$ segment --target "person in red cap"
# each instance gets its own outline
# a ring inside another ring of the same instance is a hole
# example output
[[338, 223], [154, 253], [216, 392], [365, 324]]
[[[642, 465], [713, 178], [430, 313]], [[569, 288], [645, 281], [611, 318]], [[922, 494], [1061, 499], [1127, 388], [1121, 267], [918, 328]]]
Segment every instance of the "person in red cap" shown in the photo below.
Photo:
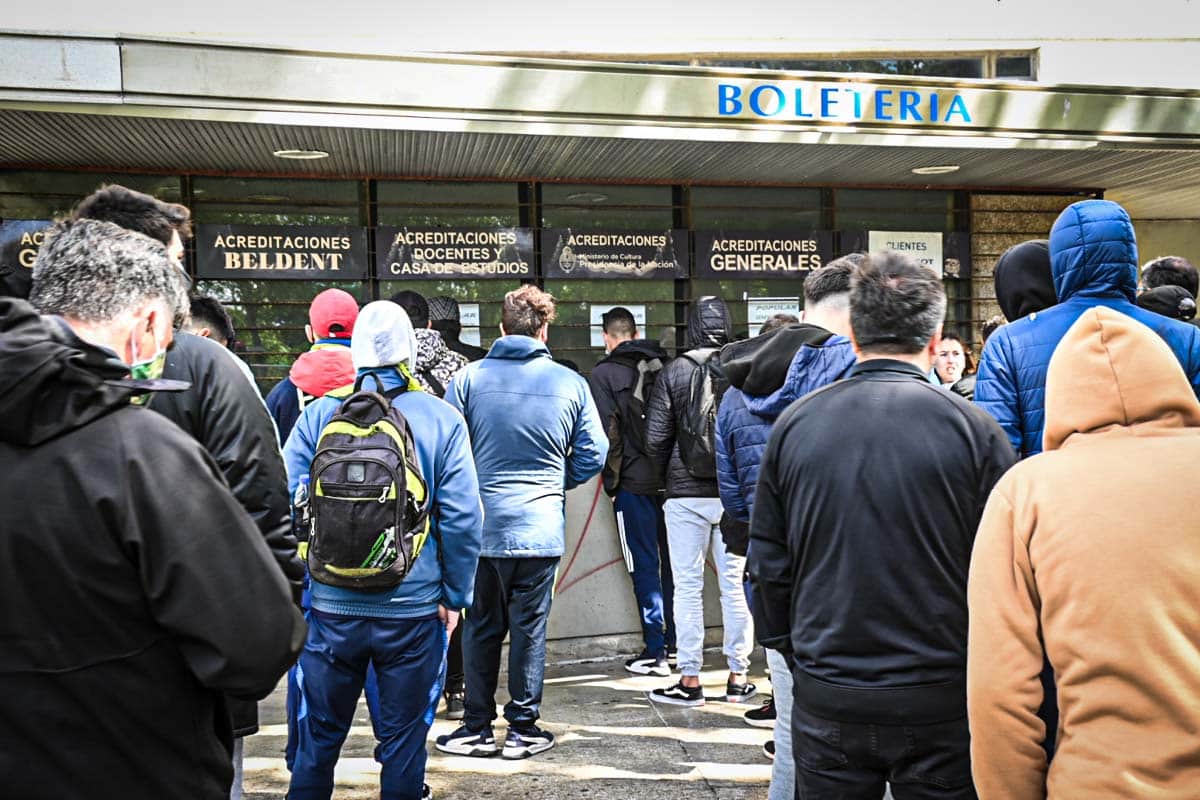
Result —
[[288, 377], [272, 388], [266, 399], [267, 406], [277, 426], [281, 443], [285, 441], [304, 408], [311, 402], [323, 396], [330, 391], [354, 382], [355, 372], [351, 359], [349, 347], [354, 325], [358, 315], [358, 303], [352, 295], [340, 289], [327, 289], [316, 296], [309, 308], [309, 324], [305, 326], [305, 333], [312, 347], [298, 358], [290, 369]]

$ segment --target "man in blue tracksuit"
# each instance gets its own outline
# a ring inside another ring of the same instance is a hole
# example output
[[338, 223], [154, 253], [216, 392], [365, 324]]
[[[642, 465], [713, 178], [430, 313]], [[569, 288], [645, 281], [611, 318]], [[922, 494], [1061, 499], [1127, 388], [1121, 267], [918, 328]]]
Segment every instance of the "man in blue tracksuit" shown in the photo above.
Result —
[[[478, 483], [465, 421], [454, 408], [420, 389], [412, 374], [417, 347], [409, 318], [398, 305], [382, 300], [366, 306], [358, 316], [351, 345], [354, 364], [369, 389], [377, 380], [382, 391], [408, 387], [392, 401], [413, 430], [417, 459], [431, 496], [434, 534], [428, 538], [411, 571], [397, 587], [378, 593], [337, 588], [313, 580], [309, 635], [299, 662], [298, 681], [302, 695], [296, 757], [288, 796], [291, 800], [328, 799], [333, 789], [334, 769], [370, 664], [378, 677], [379, 709], [373, 717], [378, 743], [374, 754], [382, 766], [381, 799], [412, 800], [431, 796], [423, 783], [426, 758], [425, 741], [440, 694], [446, 643], [458, 621], [457, 609], [470, 607], [483, 527]], [[342, 400], [327, 396], [306, 407], [284, 447], [291, 491], [308, 472], [323, 428], [336, 412]]]
[[554, 747], [554, 735], [537, 727], [543, 684], [546, 632], [555, 573], [565, 547], [565, 492], [601, 472], [609, 445], [585, 379], [553, 361], [545, 343], [554, 312], [554, 298], [530, 284], [506, 294], [502, 314], [502, 337], [494, 343], [486, 357], [463, 368], [450, 383], [445, 399], [463, 412], [469, 428], [485, 511], [483, 542], [473, 601], [467, 612], [464, 639], [466, 690], [464, 723], [456, 732], [437, 738], [437, 749], [450, 754], [484, 756], [499, 752], [492, 730], [502, 642], [510, 634], [509, 696], [504, 712], [509, 728], [501, 754], [509, 759], [526, 758]]
[[1069, 205], [1054, 222], [1049, 239], [1051, 271], [1058, 304], [1009, 323], [996, 331], [986, 344], [976, 384], [975, 402], [998, 421], [1022, 459], [1041, 452], [1044, 423], [1044, 400], [1046, 373], [1055, 347], [1078, 317], [1088, 308], [1100, 305], [1117, 310], [1152, 328], [1170, 346], [1200, 397], [1200, 329], [1179, 320], [1169, 319], [1135, 305], [1138, 270], [1138, 254], [1133, 226], [1126, 211], [1113, 201], [1087, 200]]

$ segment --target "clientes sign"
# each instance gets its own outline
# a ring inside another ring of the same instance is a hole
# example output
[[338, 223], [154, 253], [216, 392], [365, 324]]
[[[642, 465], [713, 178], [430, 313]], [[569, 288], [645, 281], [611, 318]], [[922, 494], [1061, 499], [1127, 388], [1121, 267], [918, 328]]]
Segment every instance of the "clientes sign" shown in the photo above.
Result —
[[972, 112], [965, 98], [955, 90], [883, 88], [865, 85], [827, 84], [792, 81], [746, 85], [723, 83], [717, 85], [717, 113], [724, 118], [731, 116], [842, 122], [866, 121], [891, 122], [908, 122], [943, 125], [971, 124], [973, 120]]

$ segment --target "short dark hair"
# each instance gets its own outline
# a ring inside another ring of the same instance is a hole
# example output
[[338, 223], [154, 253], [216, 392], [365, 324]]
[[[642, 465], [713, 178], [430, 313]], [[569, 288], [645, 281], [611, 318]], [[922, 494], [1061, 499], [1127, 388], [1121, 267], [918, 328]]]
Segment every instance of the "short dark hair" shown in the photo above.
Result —
[[853, 273], [850, 294], [850, 321], [856, 344], [861, 351], [876, 354], [909, 355], [919, 353], [926, 348], [943, 321], [946, 310], [946, 296], [941, 282], [933, 271], [919, 264], [908, 256], [890, 250], [871, 254]]
[[233, 345], [236, 335], [235, 330], [229, 314], [222, 304], [215, 298], [210, 296], [197, 294], [192, 296], [190, 300], [190, 311], [193, 328], [209, 327], [214, 339], [227, 346]]
[[541, 290], [531, 284], [526, 284], [515, 290], [508, 292], [504, 299], [501, 319], [505, 334], [535, 337], [541, 328], [555, 319], [555, 301], [552, 295]]
[[406, 312], [414, 328], [420, 329], [429, 326], [429, 307], [426, 298], [417, 292], [409, 290], [403, 290], [391, 296], [391, 302], [401, 306]]
[[632, 339], [636, 333], [637, 329], [636, 320], [633, 314], [625, 307], [617, 306], [602, 314], [602, 325], [604, 332], [615, 338], [624, 339]]
[[799, 323], [799, 319], [796, 315], [785, 313], [777, 313], [763, 322], [758, 331], [758, 336], [786, 326]]
[[170, 245], [173, 233], [178, 233], [182, 240], [191, 237], [190, 212], [186, 206], [162, 201], [150, 195], [116, 184], [109, 184], [102, 187], [81, 201], [76, 207], [72, 215], [71, 220], [92, 219], [110, 222], [123, 228], [144, 234], [166, 245]]
[[1143, 267], [1142, 278], [1143, 285], [1148, 289], [1152, 289], [1167, 285], [1179, 286], [1187, 290], [1196, 298], [1200, 284], [1200, 275], [1195, 267], [1187, 259], [1177, 256], [1163, 256], [1150, 261]]
[[852, 271], [867, 259], [864, 253], [852, 253], [834, 260], [823, 267], [814, 270], [807, 275], [804, 281], [803, 289], [806, 306], [813, 306], [838, 295], [849, 295]]

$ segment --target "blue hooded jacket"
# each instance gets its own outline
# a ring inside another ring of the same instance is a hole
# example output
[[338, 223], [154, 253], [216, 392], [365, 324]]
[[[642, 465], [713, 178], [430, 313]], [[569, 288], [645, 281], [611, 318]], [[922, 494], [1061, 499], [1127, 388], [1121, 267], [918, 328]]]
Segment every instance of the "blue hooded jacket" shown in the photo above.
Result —
[[1150, 312], [1135, 305], [1138, 256], [1133, 226], [1123, 207], [1111, 201], [1089, 200], [1072, 204], [1060, 214], [1051, 231], [1049, 245], [1052, 273], [1058, 304], [1000, 327], [986, 343], [976, 384], [975, 401], [999, 422], [1022, 458], [1042, 451], [1045, 381], [1050, 358], [1068, 329], [1085, 310], [1096, 305], [1111, 308], [1144, 323], [1167, 342], [1177, 357], [1196, 392], [1200, 397], [1200, 330], [1191, 325]]
[[585, 378], [553, 361], [545, 344], [528, 336], [510, 335], [497, 339], [484, 359], [465, 366], [450, 382], [445, 399], [464, 414], [469, 428], [485, 514], [481, 555], [489, 557], [558, 557], [565, 551], [565, 492], [598, 474], [606, 461], [608, 441]]
[[[438, 604], [454, 610], [471, 606], [481, 536], [482, 518], [477, 481], [466, 424], [458, 412], [443, 401], [423, 391], [408, 391], [397, 396], [392, 403], [405, 417], [413, 432], [418, 461], [436, 510], [431, 521], [439, 535], [429, 535], [412, 570], [397, 587], [381, 592], [365, 592], [340, 588], [312, 581], [312, 607], [317, 610], [347, 616], [377, 618], [424, 618], [437, 613]], [[308, 474], [322, 430], [337, 411], [344, 398], [326, 396], [308, 405], [297, 421], [284, 447], [290, 493], [293, 497], [301, 476]], [[396, 368], [358, 369], [359, 375], [369, 372], [378, 377], [385, 391], [401, 386], [405, 379]], [[365, 386], [375, 388], [369, 378]]]
[[791, 403], [809, 393], [845, 376], [856, 362], [850, 340], [843, 336], [833, 336], [820, 345], [805, 344], [797, 351], [790, 364], [783, 385], [772, 393], [761, 396], [748, 394], [735, 387], [730, 387], [723, 396], [718, 412], [716, 430], [718, 488], [723, 507], [732, 516], [747, 523], [750, 519], [761, 460], [775, 420]]

